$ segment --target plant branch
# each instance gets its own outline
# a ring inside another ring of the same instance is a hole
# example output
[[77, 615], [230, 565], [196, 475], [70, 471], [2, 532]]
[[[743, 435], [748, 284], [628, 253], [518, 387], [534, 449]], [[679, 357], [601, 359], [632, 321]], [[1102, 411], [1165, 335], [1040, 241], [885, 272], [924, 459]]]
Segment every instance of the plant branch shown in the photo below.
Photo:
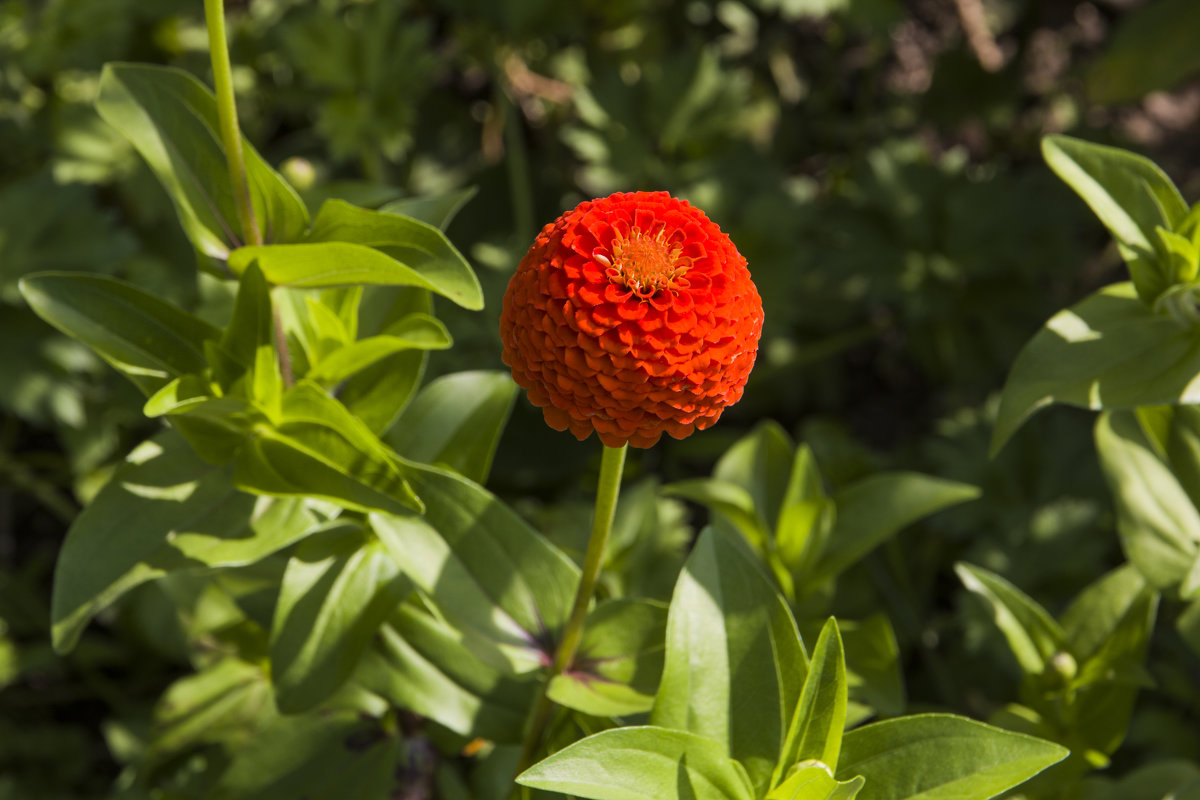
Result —
[[253, 245], [261, 245], [263, 241], [255, 216], [244, 159], [233, 86], [231, 65], [226, 34], [223, 0], [205, 0], [205, 11], [218, 112], [219, 126], [230, 176], [231, 184], [244, 242]]
[[573, 607], [565, 627], [549, 672], [542, 686], [525, 739], [517, 775], [529, 767], [549, 723], [555, 705], [546, 692], [550, 682], [572, 664], [582, 639], [585, 620], [600, 571], [615, 512], [627, 448], [627, 444], [617, 448], [604, 446], [592, 527]]

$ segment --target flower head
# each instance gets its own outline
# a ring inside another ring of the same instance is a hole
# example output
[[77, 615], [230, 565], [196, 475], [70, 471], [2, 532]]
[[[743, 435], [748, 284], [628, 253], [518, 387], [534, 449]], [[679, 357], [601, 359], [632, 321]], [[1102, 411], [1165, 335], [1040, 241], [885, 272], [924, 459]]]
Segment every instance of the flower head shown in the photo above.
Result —
[[502, 358], [552, 428], [571, 431], [581, 441], [594, 430], [606, 446], [651, 447], [665, 431], [677, 439], [715, 423], [725, 407], [738, 401], [755, 359], [763, 321], [762, 303], [743, 258], [726, 235], [698, 209], [663, 192], [633, 192], [585, 202], [543, 228], [508, 285], [501, 317]]

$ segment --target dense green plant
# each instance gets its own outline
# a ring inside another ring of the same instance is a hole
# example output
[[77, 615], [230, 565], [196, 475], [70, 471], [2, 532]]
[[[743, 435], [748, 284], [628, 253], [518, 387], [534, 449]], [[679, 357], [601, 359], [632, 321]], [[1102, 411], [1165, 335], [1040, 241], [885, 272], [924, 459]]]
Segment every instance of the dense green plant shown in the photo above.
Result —
[[[0, 93], [0, 304], [0, 410], [0, 794], [0, 798], [79, 797], [508, 797], [518, 772], [529, 796], [798, 798], [992, 796], [1059, 762], [1013, 791], [1023, 797], [1156, 800], [1198, 791], [1196, 646], [1200, 629], [1191, 340], [1200, 220], [1158, 168], [1139, 156], [1059, 136], [1045, 140], [1046, 160], [1109, 226], [1134, 277], [1054, 317], [1020, 356], [997, 411], [983, 399], [1037, 320], [1110, 274], [1103, 256], [1085, 271], [1084, 209], [1027, 162], [1034, 136], [1085, 105], [1064, 89], [1031, 99], [1016, 68], [985, 75], [963, 44], [947, 43], [927, 94], [891, 89], [890, 43], [914, 20], [898, 3], [487, 2], [254, 3], [231, 20], [236, 69], [215, 66], [216, 97], [190, 75], [206, 72], [208, 33], [188, 3], [10, 3], [0, 13], [6, 70]], [[714, 430], [633, 459], [577, 655], [556, 672], [587, 536], [589, 451], [541, 429], [498, 366], [494, 322], [499, 291], [538, 223], [586, 195], [642, 186], [667, 187], [708, 208], [749, 256], [767, 304], [767, 334], [746, 399]], [[1121, 68], [1191, 9], [1165, 0], [1136, 11], [1085, 77], [1099, 103], [1164, 87], [1188, 73], [1195, 49], [1168, 50], [1152, 74]], [[1038, 407], [1056, 402], [1104, 410], [1094, 428], [1098, 470], [1083, 415], [1042, 414], [990, 464], [983, 455], [994, 416], [997, 447]], [[994, 3], [1011, 39], [1062, 24], [1038, 4]], [[235, 84], [248, 137], [265, 145], [261, 158], [231, 122]], [[529, 720], [552, 709], [532, 755]], [[50, 591], [48, 553], [68, 523]], [[242, 148], [248, 203], [239, 201], [236, 147]], [[116, 62], [123, 59], [168, 61], [185, 70]]]

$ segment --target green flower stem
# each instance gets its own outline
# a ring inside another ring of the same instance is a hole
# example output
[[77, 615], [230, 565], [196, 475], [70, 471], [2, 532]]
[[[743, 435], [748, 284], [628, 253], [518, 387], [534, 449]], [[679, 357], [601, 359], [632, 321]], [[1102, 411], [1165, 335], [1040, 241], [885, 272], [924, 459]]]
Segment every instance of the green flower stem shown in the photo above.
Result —
[[554, 706], [547, 693], [548, 684], [571, 665], [581, 643], [585, 620], [603, 562], [615, 512], [627, 448], [627, 444], [617, 448], [604, 446], [598, 484], [593, 523], [574, 604], [555, 654], [554, 660], [542, 688], [525, 740], [517, 775], [529, 767], [550, 720]]
[[261, 245], [263, 241], [255, 216], [244, 160], [233, 86], [231, 65], [226, 35], [223, 0], [205, 0], [205, 11], [218, 112], [219, 125], [244, 242], [251, 245]]
[[[263, 241], [254, 210], [244, 158], [241, 133], [238, 121], [226, 31], [223, 0], [205, 0], [205, 13], [218, 114], [218, 121], [243, 241], [246, 245], [262, 245]], [[285, 386], [289, 387], [294, 383], [290, 355], [278, 308], [273, 305], [274, 329], [278, 361]]]

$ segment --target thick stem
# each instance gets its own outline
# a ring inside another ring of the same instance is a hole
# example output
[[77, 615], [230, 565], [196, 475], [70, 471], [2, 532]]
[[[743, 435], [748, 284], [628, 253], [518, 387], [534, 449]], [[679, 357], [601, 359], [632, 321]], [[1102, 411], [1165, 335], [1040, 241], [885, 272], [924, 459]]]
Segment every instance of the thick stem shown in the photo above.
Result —
[[[218, 121], [241, 231], [243, 244], [262, 245], [263, 241], [254, 210], [245, 163], [235, 99], [225, 23], [223, 0], [205, 0], [205, 12], [218, 113]], [[279, 313], [275, 307], [273, 320], [277, 354], [284, 385], [289, 388], [293, 382], [292, 366], [286, 338]]]
[[555, 657], [534, 708], [534, 713], [525, 738], [518, 774], [530, 766], [552, 715], [554, 705], [545, 692], [549, 683], [568, 668], [575, 658], [582, 638], [585, 620], [602, 564], [615, 512], [627, 447], [623, 444], [620, 448], [604, 447], [598, 484], [593, 523], [574, 604], [556, 651]]
[[219, 126], [244, 243], [252, 245], [261, 245], [263, 241], [255, 216], [244, 160], [233, 86], [231, 65], [226, 35], [223, 0], [205, 0], [205, 11], [218, 112]]

